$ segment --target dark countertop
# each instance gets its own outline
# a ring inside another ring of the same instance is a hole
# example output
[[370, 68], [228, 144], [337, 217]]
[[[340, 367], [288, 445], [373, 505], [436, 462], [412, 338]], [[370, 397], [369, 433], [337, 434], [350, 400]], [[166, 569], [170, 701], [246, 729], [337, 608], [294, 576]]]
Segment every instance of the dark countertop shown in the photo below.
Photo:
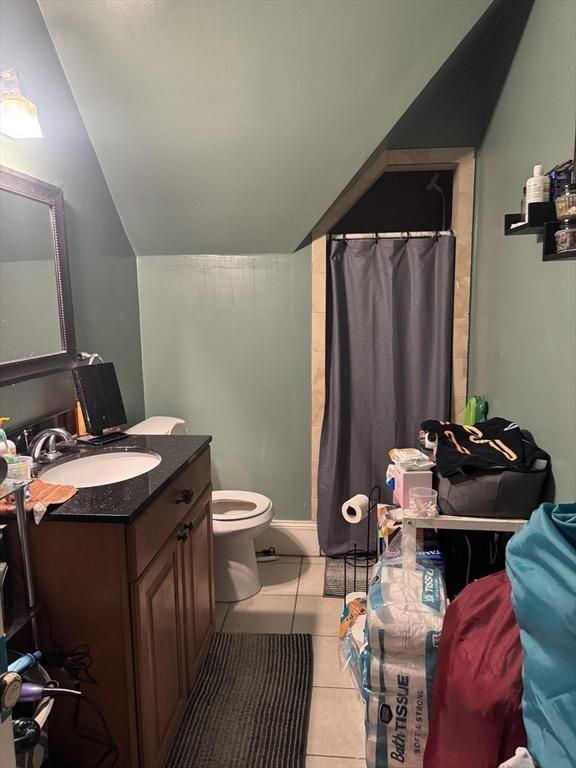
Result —
[[[110, 447], [98, 449], [98, 453], [106, 453], [130, 450], [150, 450], [160, 455], [162, 460], [155, 468], [143, 475], [112, 484], [81, 489], [68, 501], [58, 506], [50, 507], [42, 522], [54, 521], [131, 523], [139, 516], [181, 470], [207, 448], [211, 441], [211, 436], [197, 435], [148, 436], [142, 435], [130, 435], [127, 439], [114, 443]], [[95, 449], [89, 449], [82, 452], [86, 455], [94, 453]]]

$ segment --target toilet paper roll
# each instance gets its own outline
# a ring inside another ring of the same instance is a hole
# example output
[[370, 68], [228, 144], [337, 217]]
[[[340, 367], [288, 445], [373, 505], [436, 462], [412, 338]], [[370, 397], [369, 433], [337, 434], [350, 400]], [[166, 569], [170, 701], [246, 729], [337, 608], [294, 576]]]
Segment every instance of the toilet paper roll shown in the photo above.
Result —
[[357, 494], [342, 505], [342, 515], [347, 522], [351, 524], [358, 524], [367, 516], [370, 504], [369, 498], [363, 494]]

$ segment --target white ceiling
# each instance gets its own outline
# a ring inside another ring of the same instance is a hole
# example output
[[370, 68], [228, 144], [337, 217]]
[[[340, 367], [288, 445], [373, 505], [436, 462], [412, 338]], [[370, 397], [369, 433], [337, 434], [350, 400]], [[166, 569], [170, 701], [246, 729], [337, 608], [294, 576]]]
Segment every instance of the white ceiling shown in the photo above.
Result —
[[197, 0], [39, 0], [40, 7], [87, 127], [130, 241], [138, 255], [164, 254], [289, 252], [301, 241], [490, 4], [487, 0]]

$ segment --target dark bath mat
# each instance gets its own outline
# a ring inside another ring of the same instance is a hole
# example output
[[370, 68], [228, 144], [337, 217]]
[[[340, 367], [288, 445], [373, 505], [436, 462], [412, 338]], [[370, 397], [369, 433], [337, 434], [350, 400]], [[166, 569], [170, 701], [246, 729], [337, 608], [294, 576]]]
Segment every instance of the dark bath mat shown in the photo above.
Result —
[[195, 684], [163, 768], [304, 768], [312, 684], [312, 637], [304, 634], [239, 634], [217, 633], [214, 638]]
[[346, 577], [347, 583], [345, 589], [344, 579], [345, 573], [344, 562], [344, 558], [333, 558], [325, 557], [325, 564], [324, 589], [324, 596], [336, 597], [340, 597], [344, 598], [346, 594], [354, 591], [367, 592], [366, 585], [366, 575], [368, 570], [369, 581], [375, 560], [371, 559], [367, 567], [365, 560], [359, 560], [357, 564], [356, 575], [356, 583], [354, 586], [354, 568], [350, 559], [346, 567]]

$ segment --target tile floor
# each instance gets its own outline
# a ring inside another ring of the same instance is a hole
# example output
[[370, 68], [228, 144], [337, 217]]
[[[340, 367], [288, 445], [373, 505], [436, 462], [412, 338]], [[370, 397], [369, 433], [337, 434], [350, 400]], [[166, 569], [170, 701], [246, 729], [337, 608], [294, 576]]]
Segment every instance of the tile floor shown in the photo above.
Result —
[[237, 603], [216, 603], [216, 631], [232, 632], [309, 633], [313, 636], [314, 658], [314, 673], [306, 768], [364, 768], [364, 708], [349, 671], [340, 672], [338, 658], [338, 622], [342, 606], [340, 598], [323, 598], [324, 557], [283, 557], [276, 561], [259, 564], [263, 586], [260, 593], [254, 597]]

